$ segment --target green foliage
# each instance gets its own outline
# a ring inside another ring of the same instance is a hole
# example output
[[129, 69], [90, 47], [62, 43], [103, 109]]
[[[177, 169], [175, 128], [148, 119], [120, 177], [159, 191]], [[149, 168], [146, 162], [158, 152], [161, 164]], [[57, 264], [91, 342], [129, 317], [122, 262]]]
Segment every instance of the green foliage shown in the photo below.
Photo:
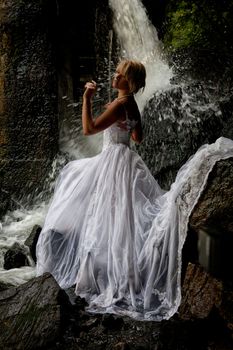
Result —
[[191, 47], [197, 47], [205, 49], [211, 49], [229, 47], [232, 36], [233, 29], [232, 18], [233, 2], [225, 2], [221, 3], [217, 1], [203, 0], [191, 0], [187, 1], [183, 0], [181, 1], [171, 0], [166, 11], [166, 18], [164, 41], [165, 47], [173, 49], [177, 49]]

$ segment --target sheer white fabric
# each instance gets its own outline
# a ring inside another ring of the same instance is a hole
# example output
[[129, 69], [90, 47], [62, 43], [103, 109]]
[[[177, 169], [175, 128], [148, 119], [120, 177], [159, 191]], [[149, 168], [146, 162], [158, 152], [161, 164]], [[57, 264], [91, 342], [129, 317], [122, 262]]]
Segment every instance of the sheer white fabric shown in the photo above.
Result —
[[87, 310], [93, 313], [114, 313], [128, 316], [140, 320], [161, 320], [170, 318], [177, 310], [181, 300], [180, 278], [181, 274], [181, 254], [186, 235], [189, 217], [206, 183], [208, 176], [216, 161], [233, 156], [233, 141], [222, 137], [212, 144], [203, 146], [187, 162], [180, 170], [175, 181], [168, 192], [162, 190], [139, 155], [130, 148], [130, 131], [135, 124], [133, 121], [128, 121], [128, 126], [125, 131], [114, 124], [104, 131], [103, 151], [94, 157], [69, 162], [63, 169], [58, 177], [53, 198], [51, 202], [37, 246], [37, 276], [50, 271], [61, 287], [66, 288], [76, 285], [75, 291], [77, 295], [85, 298], [89, 304]]

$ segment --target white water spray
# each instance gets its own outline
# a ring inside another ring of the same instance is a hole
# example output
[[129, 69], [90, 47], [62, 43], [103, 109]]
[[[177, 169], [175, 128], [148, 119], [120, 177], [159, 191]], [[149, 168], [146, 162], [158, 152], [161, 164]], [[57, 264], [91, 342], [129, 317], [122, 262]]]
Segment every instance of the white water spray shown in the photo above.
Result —
[[164, 90], [170, 87], [170, 80], [173, 75], [172, 70], [162, 57], [162, 52], [161, 43], [158, 38], [157, 31], [147, 16], [146, 10], [140, 0], [109, 0], [109, 4], [113, 11], [114, 17], [113, 26], [120, 44], [122, 57], [139, 60], [145, 65], [147, 73], [146, 87], [143, 94], [137, 94], [137, 101], [141, 110], [154, 92], [160, 90]]

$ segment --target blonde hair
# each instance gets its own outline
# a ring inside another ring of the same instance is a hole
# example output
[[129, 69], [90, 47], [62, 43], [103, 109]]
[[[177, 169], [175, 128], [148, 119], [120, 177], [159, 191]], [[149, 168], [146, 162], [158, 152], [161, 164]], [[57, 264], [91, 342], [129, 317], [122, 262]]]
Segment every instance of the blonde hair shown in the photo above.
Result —
[[121, 70], [121, 74], [124, 75], [125, 79], [128, 81], [130, 93], [136, 93], [141, 89], [145, 89], [146, 71], [145, 67], [141, 62], [134, 60], [123, 59], [118, 65], [117, 68]]

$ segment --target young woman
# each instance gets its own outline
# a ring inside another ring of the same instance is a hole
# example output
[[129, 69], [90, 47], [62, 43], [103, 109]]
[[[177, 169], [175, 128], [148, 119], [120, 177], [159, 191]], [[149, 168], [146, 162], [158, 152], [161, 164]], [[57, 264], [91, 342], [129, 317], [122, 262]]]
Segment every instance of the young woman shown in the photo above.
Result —
[[127, 60], [123, 60], [117, 67], [112, 84], [113, 88], [118, 89], [118, 97], [110, 104], [105, 112], [94, 121], [92, 117], [91, 104], [91, 99], [96, 90], [96, 83], [93, 81], [86, 84], [86, 90], [83, 96], [82, 121], [83, 121], [83, 131], [85, 135], [89, 135], [97, 133], [107, 128], [114, 123], [119, 122], [116, 124], [127, 131], [127, 126], [131, 132], [131, 136], [134, 141], [138, 143], [142, 142], [142, 136], [141, 119], [137, 104], [134, 98], [134, 94], [138, 92], [141, 89], [145, 87], [146, 71], [144, 65], [139, 62]]
[[[181, 273], [181, 252], [187, 229], [188, 219], [214, 162], [233, 153], [232, 149], [227, 153], [223, 138], [217, 144], [204, 147], [182, 167], [170, 191], [165, 193], [158, 184], [139, 155], [130, 148], [130, 137], [139, 144], [142, 140], [141, 117], [133, 95], [145, 87], [146, 72], [144, 66], [139, 62], [131, 60], [122, 60], [117, 67], [112, 85], [118, 92], [118, 96], [97, 119], [92, 116], [92, 98], [96, 90], [96, 83], [93, 81], [86, 84], [83, 98], [82, 115], [83, 131], [85, 135], [90, 135], [103, 131], [103, 145], [102, 152], [94, 157], [69, 162], [62, 170], [57, 180], [54, 193], [37, 246], [37, 276], [49, 271], [63, 289], [75, 285], [75, 293], [86, 299], [89, 305], [87, 309], [91, 312], [124, 314], [136, 319], [157, 321], [170, 318], [177, 310], [181, 299], [180, 277]], [[211, 148], [213, 158], [209, 157]], [[195, 176], [191, 178], [192, 171]]]

